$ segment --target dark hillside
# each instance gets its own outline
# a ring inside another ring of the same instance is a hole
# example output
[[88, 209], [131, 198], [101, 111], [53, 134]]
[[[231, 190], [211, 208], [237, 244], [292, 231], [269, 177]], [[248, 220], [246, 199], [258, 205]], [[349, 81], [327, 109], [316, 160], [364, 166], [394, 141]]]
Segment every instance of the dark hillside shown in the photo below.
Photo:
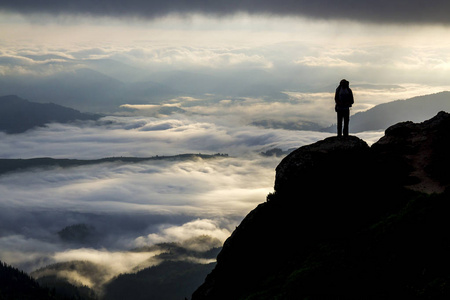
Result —
[[181, 300], [190, 295], [193, 291], [202, 281], [206, 275], [214, 267], [214, 263], [208, 264], [202, 264], [180, 261], [166, 261], [157, 266], [145, 269], [133, 274], [123, 274], [114, 279], [106, 286], [104, 300], [118, 300], [127, 299], [140, 300], [153, 299], [176, 300]]
[[20, 98], [16, 96], [4, 96], [0, 98], [0, 130], [10, 134], [15, 133], [21, 133], [38, 126], [43, 126], [48, 123], [55, 122], [63, 123], [72, 122], [76, 120], [94, 120], [99, 119], [100, 115], [82, 113], [76, 110], [51, 103], [44, 104], [31, 102]]
[[0, 261], [0, 299], [3, 300], [47, 300], [58, 299], [53, 292], [47, 289], [40, 287], [38, 283], [32, 278], [27, 274]]
[[[420, 96], [404, 100], [400, 100], [384, 103], [376, 106], [366, 111], [359, 112], [351, 116], [350, 127], [351, 132], [359, 132], [373, 130], [383, 130], [390, 126], [400, 122], [406, 121], [421, 122], [433, 117], [438, 111], [450, 111], [450, 92], [447, 91], [434, 94]], [[323, 130], [327, 132], [336, 132], [336, 126], [334, 125]]]

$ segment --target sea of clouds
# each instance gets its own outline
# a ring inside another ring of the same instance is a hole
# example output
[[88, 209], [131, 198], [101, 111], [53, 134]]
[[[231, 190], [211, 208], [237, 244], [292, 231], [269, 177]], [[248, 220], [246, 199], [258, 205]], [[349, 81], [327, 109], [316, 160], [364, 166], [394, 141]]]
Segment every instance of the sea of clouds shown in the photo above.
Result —
[[[282, 157], [264, 157], [259, 153], [276, 147], [286, 150], [305, 145], [330, 136], [329, 133], [260, 128], [248, 125], [244, 126], [223, 120], [174, 116], [160, 118], [137, 116], [112, 116], [97, 121], [72, 124], [53, 124], [16, 135], [1, 134], [0, 156], [4, 158], [25, 158], [42, 157], [92, 159], [115, 156], [128, 156], [143, 157], [173, 155], [184, 153], [226, 153], [230, 156], [209, 159], [148, 161], [139, 163], [128, 163], [113, 162], [67, 168], [47, 168], [17, 171], [0, 175], [0, 260], [31, 271], [52, 263], [74, 260], [86, 260], [103, 265], [115, 266], [113, 274], [129, 271], [156, 254], [152, 252], [134, 253], [128, 250], [164, 242], [181, 242], [201, 236], [209, 236], [223, 242], [247, 213], [263, 201], [273, 189], [275, 169]], [[64, 227], [84, 223], [95, 231], [95, 240], [83, 243], [63, 241], [58, 234]], [[358, 134], [370, 144], [382, 136], [381, 131]]]

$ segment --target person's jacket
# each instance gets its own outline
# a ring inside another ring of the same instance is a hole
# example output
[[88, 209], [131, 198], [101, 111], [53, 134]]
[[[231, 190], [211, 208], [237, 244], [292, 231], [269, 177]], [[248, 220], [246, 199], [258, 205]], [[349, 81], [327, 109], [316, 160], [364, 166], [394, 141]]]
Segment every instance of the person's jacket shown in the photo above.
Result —
[[338, 86], [336, 90], [335, 95], [336, 110], [341, 109], [347, 109], [353, 105], [354, 101], [352, 90], [348, 87], [344, 87], [340, 86]]

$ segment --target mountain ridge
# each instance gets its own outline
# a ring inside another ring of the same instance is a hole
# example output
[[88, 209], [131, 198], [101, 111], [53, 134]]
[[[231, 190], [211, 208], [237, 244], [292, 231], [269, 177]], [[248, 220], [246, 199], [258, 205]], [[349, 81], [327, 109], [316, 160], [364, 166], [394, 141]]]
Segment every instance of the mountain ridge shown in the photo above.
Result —
[[52, 103], [42, 103], [32, 102], [21, 98], [15, 95], [9, 95], [0, 97], [0, 130], [10, 134], [21, 133], [36, 127], [41, 127], [53, 122], [64, 123], [72, 122], [78, 120], [97, 120], [102, 116], [97, 114], [83, 113], [77, 110]]
[[51, 168], [58, 167], [65, 168], [89, 165], [94, 165], [104, 163], [139, 163], [149, 161], [169, 160], [176, 161], [183, 160], [206, 159], [225, 157], [229, 156], [226, 154], [193, 154], [187, 153], [178, 155], [166, 156], [140, 157], [110, 157], [98, 159], [71, 159], [65, 158], [61, 159], [46, 157], [23, 159], [4, 159], [0, 158], [0, 175], [5, 173], [34, 169]]
[[[450, 246], [446, 229], [450, 224], [447, 212], [450, 207], [450, 181], [446, 171], [450, 164], [444, 153], [450, 153], [448, 134], [450, 127], [450, 114], [441, 112], [429, 120], [421, 123], [403, 122], [388, 128], [384, 137], [370, 147], [357, 137], [340, 138], [332, 137], [297, 149], [283, 159], [276, 169], [275, 192], [268, 195], [267, 200], [250, 212], [227, 240], [217, 258], [217, 265], [193, 295], [191, 300], [216, 299], [334, 299], [338, 298], [377, 299], [442, 299], [450, 296], [450, 260], [446, 254]], [[424, 189], [430, 178], [442, 188], [436, 193], [434, 189]]]
[[[370, 109], [355, 114], [350, 117], [350, 130], [352, 133], [372, 130], [383, 130], [388, 127], [397, 123], [406, 121], [421, 122], [433, 117], [438, 111], [450, 111], [450, 91], [442, 91], [442, 92], [426, 95], [417, 96], [415, 97], [402, 100], [397, 100], [384, 103], [377, 105]], [[321, 130], [327, 132], [335, 132], [336, 128], [335, 124]]]
[[[406, 99], [392, 101], [376, 105], [368, 110], [358, 112], [350, 117], [350, 133], [356, 133], [366, 131], [374, 131], [383, 130], [388, 127], [397, 123], [405, 121], [421, 122], [434, 116], [439, 111], [450, 111], [450, 91], [443, 91], [438, 93], [418, 96]], [[331, 132], [336, 132], [336, 123], [326, 127], [318, 123], [305, 120], [299, 120], [295, 121], [263, 119], [263, 120], [254, 121], [250, 124], [258, 127], [291, 130]]]
[[41, 300], [60, 300], [65, 299], [56, 296], [54, 292], [40, 286], [32, 277], [20, 270], [8, 265], [0, 260], [0, 299], [21, 299], [26, 300], [30, 299]]

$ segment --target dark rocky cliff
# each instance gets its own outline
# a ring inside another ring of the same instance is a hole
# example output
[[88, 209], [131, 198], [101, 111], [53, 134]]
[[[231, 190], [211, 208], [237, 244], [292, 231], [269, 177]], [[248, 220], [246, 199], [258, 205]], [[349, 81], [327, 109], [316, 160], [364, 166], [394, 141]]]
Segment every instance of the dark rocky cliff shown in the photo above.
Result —
[[447, 229], [450, 225], [450, 176], [448, 172], [450, 165], [450, 115], [442, 112], [431, 120], [418, 124], [410, 122], [399, 123], [386, 130], [386, 135], [371, 147], [357, 137], [340, 138], [332, 137], [298, 149], [283, 159], [276, 170], [275, 192], [267, 197], [267, 201], [250, 212], [225, 243], [223, 249], [217, 258], [217, 266], [193, 295], [192, 300], [207, 299], [319, 299], [354, 298], [363, 299], [410, 298], [433, 299], [450, 297], [450, 235]]

